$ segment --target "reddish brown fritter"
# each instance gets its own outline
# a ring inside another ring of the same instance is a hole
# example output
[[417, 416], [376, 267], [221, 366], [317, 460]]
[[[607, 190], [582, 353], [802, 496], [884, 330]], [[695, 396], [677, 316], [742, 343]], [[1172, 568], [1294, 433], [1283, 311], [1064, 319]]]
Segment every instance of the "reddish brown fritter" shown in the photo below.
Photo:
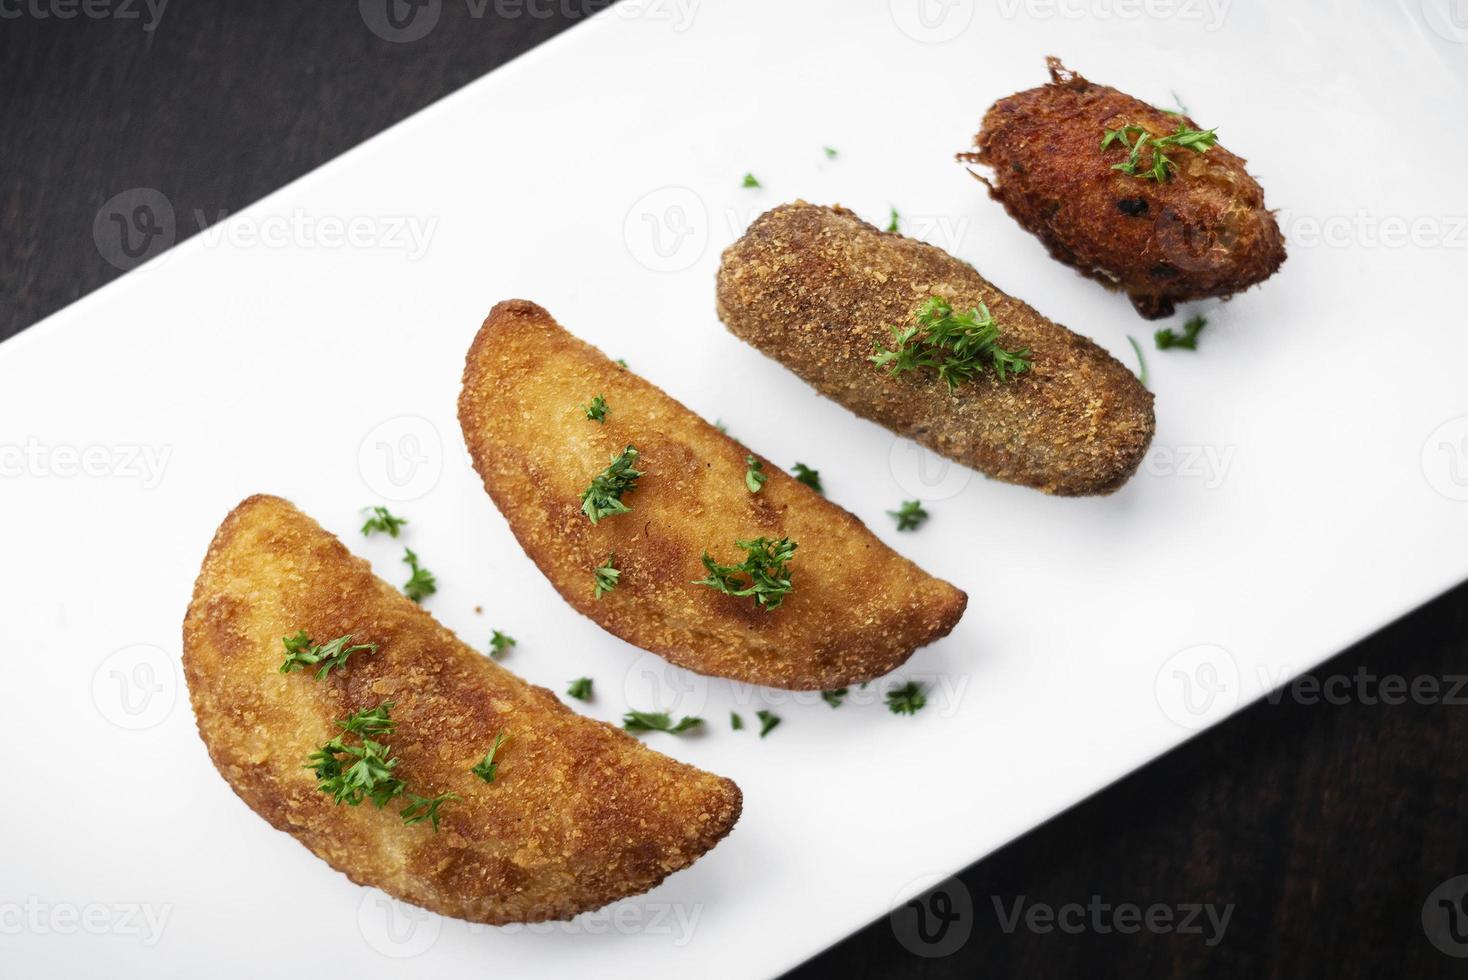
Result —
[[977, 152], [960, 154], [958, 159], [991, 167], [990, 192], [1025, 229], [1039, 237], [1053, 257], [1111, 288], [1126, 292], [1143, 318], [1156, 319], [1172, 315], [1177, 302], [1213, 297], [1228, 297], [1270, 278], [1286, 259], [1284, 241], [1273, 214], [1265, 206], [1263, 190], [1245, 169], [1246, 161], [1218, 145], [1201, 154], [1182, 147], [1165, 151], [1177, 169], [1163, 182], [1114, 170], [1112, 165], [1128, 160], [1128, 150], [1117, 144], [1102, 151], [1103, 133], [1133, 124], [1160, 138], [1175, 132], [1180, 125], [1201, 129], [1190, 117], [1168, 114], [1114, 89], [1092, 83], [1050, 58], [1051, 83], [1002, 99], [989, 109], [976, 140]]
[[[575, 715], [545, 689], [531, 686], [464, 644], [348, 552], [341, 542], [283, 499], [258, 495], [243, 502], [223, 521], [204, 562], [184, 626], [184, 668], [200, 734], [218, 771], [249, 807], [354, 881], [443, 914], [493, 924], [562, 919], [644, 891], [695, 860], [729, 832], [741, 812], [741, 793], [733, 783], [655, 753], [612, 726]], [[425, 824], [405, 827], [396, 802], [386, 807], [335, 805], [304, 766], [310, 754], [340, 733], [335, 721], [390, 699], [397, 732], [380, 737], [401, 761], [394, 772], [420, 797], [450, 792], [460, 797], [442, 807], [440, 832]], [[380, 644], [377, 653], [360, 652], [322, 681], [309, 671], [282, 675], [283, 637], [304, 629], [318, 644], [351, 633], [354, 642]], [[510, 737], [497, 753], [498, 775], [490, 785], [471, 772], [502, 731]]]
[[[569, 604], [613, 634], [693, 671], [784, 689], [829, 689], [872, 680], [902, 665], [916, 648], [948, 634], [963, 613], [967, 596], [889, 549], [855, 517], [760, 457], [768, 482], [755, 494], [745, 485], [747, 449], [655, 387], [564, 330], [544, 309], [527, 301], [508, 301], [494, 307], [468, 354], [458, 415], [475, 466], [523, 548]], [[746, 560], [735, 541], [790, 538], [799, 546], [790, 565], [793, 590], [776, 609], [759, 609], [751, 597], [736, 597], [694, 583], [709, 576], [700, 560], [705, 550], [725, 566]], [[628, 444], [639, 450], [636, 468], [645, 474], [622, 500], [632, 511], [603, 518], [594, 526], [581, 511], [581, 494]], [[621, 575], [614, 591], [595, 599], [592, 572], [614, 553]], [[588, 419], [581, 406], [602, 394], [609, 408], [604, 425]]]
[[[791, 369], [824, 394], [862, 416], [994, 478], [1068, 496], [1110, 493], [1124, 484], [1140, 465], [1154, 431], [1153, 398], [1129, 370], [1092, 342], [1060, 326], [988, 283], [969, 265], [928, 244], [878, 230], [849, 211], [799, 202], [766, 212], [724, 255], [718, 278], [718, 314], [733, 333]], [[986, 304], [1000, 328], [1005, 349], [1031, 348], [1032, 369], [1002, 382], [990, 371], [952, 390], [930, 372], [890, 376], [869, 360], [877, 345], [890, 345], [892, 327], [912, 325], [916, 312], [933, 296], [942, 296], [960, 311]]]

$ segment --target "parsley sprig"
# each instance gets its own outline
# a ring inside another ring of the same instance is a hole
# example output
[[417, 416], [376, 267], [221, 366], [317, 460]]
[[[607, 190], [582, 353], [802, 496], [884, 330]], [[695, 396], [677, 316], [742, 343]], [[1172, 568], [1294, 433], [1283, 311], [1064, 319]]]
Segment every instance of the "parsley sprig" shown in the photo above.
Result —
[[1162, 151], [1173, 146], [1201, 154], [1217, 145], [1216, 128], [1205, 131], [1190, 128], [1179, 122], [1176, 132], [1159, 138], [1140, 125], [1128, 124], [1114, 130], [1105, 130], [1101, 144], [1102, 152], [1117, 143], [1129, 151], [1127, 160], [1112, 165], [1111, 169], [1160, 183], [1168, 181], [1177, 167], [1176, 163]]
[[821, 699], [832, 708], [839, 708], [850, 691], [845, 687], [836, 689], [821, 691]]
[[440, 829], [440, 809], [446, 802], [459, 801], [459, 797], [451, 793], [446, 793], [433, 797], [424, 797], [411, 793], [406, 793], [404, 798], [408, 800], [408, 805], [398, 811], [405, 826], [413, 826], [426, 820], [430, 820], [435, 833]]
[[[389, 747], [370, 736], [391, 734], [395, 728], [389, 714], [394, 702], [385, 700], [375, 708], [354, 713], [337, 724], [344, 732], [311, 755], [305, 768], [314, 770], [320, 791], [330, 794], [336, 804], [359, 805], [366, 799], [380, 809], [404, 792], [406, 784], [392, 773], [398, 764]], [[357, 735], [357, 744], [348, 744], [347, 735]]]
[[403, 589], [406, 596], [416, 603], [421, 603], [423, 599], [437, 591], [435, 575], [420, 565], [418, 556], [411, 548], [405, 548], [405, 554], [402, 561], [410, 566], [411, 572], [410, 579], [404, 584]]
[[597, 394], [588, 405], [582, 406], [586, 418], [604, 425], [609, 408], [603, 395]]
[[512, 648], [517, 645], [517, 641], [512, 637], [498, 630], [494, 630], [490, 642], [490, 656], [494, 659], [500, 659]]
[[285, 675], [308, 667], [321, 665], [315, 676], [317, 680], [324, 680], [332, 670], [345, 667], [350, 656], [361, 651], [375, 653], [379, 649], [377, 644], [351, 644], [352, 635], [348, 634], [321, 645], [314, 645], [304, 629], [291, 636], [281, 638], [287, 654], [278, 672]]
[[746, 464], [745, 484], [750, 493], [759, 493], [769, 478], [763, 471], [764, 467], [762, 462], [752, 455], [747, 455]]
[[495, 756], [508, 737], [508, 733], [500, 732], [496, 736], [492, 745], [481, 762], [471, 768], [471, 772], [487, 783], [493, 783], [496, 777], [498, 764], [495, 760]]
[[1009, 351], [999, 345], [1000, 331], [995, 319], [984, 304], [967, 313], [957, 313], [946, 299], [934, 296], [917, 312], [915, 325], [892, 328], [895, 349], [878, 348], [878, 353], [868, 359], [893, 376], [929, 368], [952, 389], [975, 378], [988, 369], [1002, 382], [1031, 368], [1030, 349]]
[[386, 507], [380, 506], [368, 507], [362, 512], [370, 514], [360, 530], [364, 536], [369, 536], [375, 532], [387, 533], [390, 537], [397, 538], [401, 529], [409, 520], [392, 515]]
[[641, 732], [658, 731], [676, 735], [701, 726], [704, 721], [698, 717], [685, 716], [675, 724], [668, 713], [645, 712], [632, 710], [623, 715], [623, 729], [630, 732]]
[[898, 511], [889, 511], [888, 515], [896, 519], [898, 531], [910, 531], [918, 529], [931, 515], [924, 509], [920, 500], [903, 501]]
[[594, 598], [599, 601], [605, 594], [614, 590], [618, 586], [621, 571], [615, 567], [615, 554], [610, 554], [604, 564], [594, 569]]
[[586, 677], [582, 677], [574, 680], [566, 692], [569, 697], [585, 702], [591, 700], [593, 692], [593, 679]]
[[1186, 321], [1183, 327], [1183, 334], [1179, 335], [1171, 328], [1166, 328], [1156, 331], [1155, 336], [1156, 345], [1159, 350], [1180, 349], [1196, 351], [1198, 347], [1198, 336], [1207, 325], [1207, 320], [1201, 316], [1195, 316]]
[[737, 541], [736, 545], [746, 552], [746, 560], [738, 565], [720, 565], [705, 551], [701, 559], [709, 577], [692, 583], [713, 588], [725, 594], [736, 596], [753, 596], [757, 606], [767, 611], [777, 609], [792, 590], [791, 575], [788, 565], [799, 545], [786, 538], [775, 541], [762, 537], [757, 539]]
[[796, 462], [793, 467], [795, 479], [821, 494], [824, 493], [819, 471], [811, 468], [804, 463]]
[[914, 715], [926, 705], [926, 695], [922, 685], [916, 682], [910, 682], [889, 692], [886, 696], [886, 702], [889, 709], [892, 713], [902, 715]]
[[623, 495], [635, 489], [637, 479], [645, 474], [634, 468], [640, 454], [630, 443], [621, 453], [613, 457], [610, 465], [594, 479], [582, 496], [582, 511], [594, 525], [607, 516], [629, 512], [631, 508], [622, 501]]
[[755, 713], [761, 723], [759, 737], [763, 738], [777, 726], [781, 723], [781, 719], [768, 710], [760, 710]]

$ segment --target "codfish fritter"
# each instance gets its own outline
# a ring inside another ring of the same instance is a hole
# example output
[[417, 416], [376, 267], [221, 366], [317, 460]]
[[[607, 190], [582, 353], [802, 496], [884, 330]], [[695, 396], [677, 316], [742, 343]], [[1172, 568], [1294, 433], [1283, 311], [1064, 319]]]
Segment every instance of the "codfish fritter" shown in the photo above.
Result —
[[[1154, 432], [1153, 398], [1133, 374], [1096, 344], [1056, 324], [986, 281], [974, 268], [931, 245], [877, 229], [847, 210], [796, 202], [765, 213], [724, 254], [718, 277], [718, 315], [734, 334], [785, 365], [824, 394], [862, 416], [994, 478], [1067, 496], [1111, 493], [1137, 470]], [[991, 370], [953, 389], [928, 371], [891, 377], [870, 360], [876, 348], [893, 344], [892, 328], [912, 325], [916, 313], [933, 297], [943, 297], [958, 311], [986, 305], [999, 326], [1004, 349], [1030, 348], [1031, 368], [1002, 381]]]
[[[474, 465], [523, 548], [569, 604], [613, 634], [691, 670], [784, 689], [829, 689], [875, 679], [902, 664], [915, 649], [949, 633], [965, 609], [966, 595], [890, 550], [853, 516], [759, 456], [767, 482], [754, 493], [746, 485], [749, 451], [658, 389], [566, 331], [542, 307], [519, 300], [500, 303], [492, 310], [468, 353], [458, 414]], [[700, 560], [705, 551], [720, 564], [733, 565], [745, 558], [735, 541], [790, 539], [798, 546], [788, 566], [791, 590], [775, 608], [761, 608], [752, 597], [727, 594], [697, 583], [711, 575]], [[635, 469], [643, 474], [621, 500], [631, 510], [590, 521], [582, 508], [582, 494], [610, 460], [630, 445], [637, 451]], [[593, 572], [612, 556], [619, 574], [615, 587], [597, 599]], [[602, 423], [589, 419], [585, 407], [600, 394], [608, 410]]]
[[[184, 667], [201, 737], [221, 775], [252, 809], [354, 881], [448, 916], [492, 924], [563, 919], [651, 888], [707, 851], [729, 832], [741, 812], [741, 793], [733, 783], [655, 753], [612, 726], [575, 715], [545, 689], [530, 686], [459, 640], [348, 552], [341, 542], [283, 499], [257, 495], [244, 501], [223, 521], [203, 564], [184, 627]], [[429, 824], [405, 825], [398, 800], [384, 807], [336, 805], [305, 764], [309, 755], [341, 733], [335, 722], [387, 700], [397, 730], [381, 737], [400, 762], [392, 772], [419, 796], [456, 795], [441, 808], [438, 833]], [[319, 644], [350, 633], [356, 644], [376, 643], [318, 681], [313, 670], [282, 675], [283, 639], [302, 629]], [[501, 732], [509, 736], [496, 755], [498, 773], [490, 784], [472, 773]]]
[[[1126, 292], [1140, 315], [1151, 320], [1172, 315], [1177, 301], [1230, 296], [1271, 277], [1286, 259], [1284, 240], [1273, 214], [1265, 207], [1263, 190], [1245, 169], [1246, 161], [1218, 145], [1200, 153], [1181, 147], [1164, 150], [1175, 168], [1161, 181], [1117, 171], [1113, 165], [1128, 161], [1130, 141], [1101, 149], [1104, 134], [1128, 126], [1142, 127], [1151, 138], [1173, 135], [1179, 128], [1200, 129], [1191, 117], [1166, 113], [1110, 87], [1094, 84], [1050, 58], [1051, 83], [1000, 100], [988, 110], [976, 140], [977, 152], [960, 154], [958, 159], [991, 167], [990, 193], [1026, 229], [1041, 239], [1053, 257], [1111, 288]], [[1148, 150], [1139, 156], [1143, 163], [1154, 159]]]

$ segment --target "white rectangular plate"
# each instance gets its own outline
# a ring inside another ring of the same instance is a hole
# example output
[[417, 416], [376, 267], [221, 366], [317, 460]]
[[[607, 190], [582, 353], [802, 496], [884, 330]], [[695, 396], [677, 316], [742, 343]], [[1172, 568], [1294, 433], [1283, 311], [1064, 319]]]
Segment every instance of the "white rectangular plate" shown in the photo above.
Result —
[[[402, 959], [431, 976], [748, 976], [779, 972], [1468, 575], [1468, 332], [1462, 318], [1468, 137], [1448, 120], [1464, 103], [1466, 38], [1438, 0], [1393, 6], [1360, 0], [1328, 16], [1277, 3], [915, 0], [627, 0], [0, 346], [7, 785], [1, 948], [17, 975], [252, 975], [275, 963], [298, 975], [396, 976]], [[648, 743], [741, 784], [746, 814], [726, 843], [652, 893], [568, 925], [496, 930], [414, 913], [353, 885], [244, 808], [214, 771], [196, 734], [178, 668], [180, 622], [206, 542], [228, 508], [255, 491], [289, 496], [394, 579], [406, 578], [399, 543], [357, 536], [358, 507], [387, 501], [412, 520], [408, 540], [443, 585], [426, 607], [476, 647], [497, 627], [520, 639], [506, 666], [557, 691], [581, 674], [597, 680], [591, 714], [609, 721], [660, 691], [668, 708], [710, 719], [707, 735]], [[718, 254], [759, 211], [796, 197], [848, 206], [950, 248], [1003, 288], [1132, 362], [1127, 336], [1150, 337], [1127, 303], [1050, 260], [954, 161], [993, 99], [1041, 83], [1050, 53], [1091, 77], [1164, 105], [1177, 98], [1251, 163], [1290, 237], [1290, 259], [1277, 278], [1226, 305], [1200, 304], [1211, 320], [1198, 354], [1148, 352], [1160, 428], [1143, 472], [1111, 499], [1055, 500], [950, 467], [829, 402], [723, 330], [713, 311]], [[929, 681], [929, 707], [913, 719], [888, 714], [874, 685], [841, 708], [671, 671], [572, 613], [522, 554], [468, 466], [453, 412], [463, 353], [489, 306], [523, 296], [777, 462], [818, 466], [829, 494], [907, 555], [970, 592], [969, 612], [952, 637], [918, 653], [898, 677]], [[769, 739], [727, 730], [727, 713], [766, 708], [784, 719]], [[898, 535], [885, 511], [916, 495], [934, 515], [921, 533]], [[175, 213], [175, 232], [201, 219]]]

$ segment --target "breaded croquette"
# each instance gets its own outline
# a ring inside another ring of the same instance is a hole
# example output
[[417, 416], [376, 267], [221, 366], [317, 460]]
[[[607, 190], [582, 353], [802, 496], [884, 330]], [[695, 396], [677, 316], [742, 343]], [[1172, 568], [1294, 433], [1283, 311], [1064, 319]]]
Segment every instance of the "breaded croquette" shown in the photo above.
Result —
[[[253, 810], [354, 881], [445, 915], [491, 924], [563, 919], [649, 889], [698, 858], [727, 834], [741, 813], [741, 791], [732, 783], [656, 753], [610, 725], [577, 716], [547, 690], [529, 685], [463, 643], [348, 552], [341, 542], [283, 499], [257, 495], [244, 501], [222, 522], [203, 564], [184, 627], [184, 669], [201, 736], [219, 773]], [[306, 667], [283, 674], [288, 659]], [[491, 768], [481, 763], [498, 742]]]
[[[1137, 469], [1154, 433], [1153, 398], [1134, 375], [1095, 343], [1056, 324], [986, 281], [969, 265], [928, 244], [876, 229], [848, 210], [796, 202], [765, 213], [724, 254], [718, 277], [718, 314], [733, 333], [794, 371], [819, 391], [857, 413], [993, 478], [1061, 495], [1107, 494], [1120, 488]], [[1001, 378], [998, 370], [985, 370], [952, 386], [930, 366], [895, 375], [873, 359], [882, 349], [900, 345], [893, 332], [912, 328], [936, 300], [952, 311], [986, 311], [999, 330], [998, 349], [1023, 354], [1028, 365]]]
[[[1284, 241], [1274, 216], [1265, 206], [1263, 190], [1245, 169], [1246, 161], [1220, 146], [1186, 114], [1165, 112], [1109, 87], [1093, 84], [1050, 57], [1051, 83], [1002, 99], [989, 109], [976, 140], [977, 152], [960, 154], [958, 159], [991, 167], [990, 192], [1014, 219], [1043, 242], [1053, 257], [1111, 288], [1126, 292], [1143, 318], [1156, 319], [1172, 315], [1177, 301], [1231, 296], [1271, 277], [1286, 259]], [[1155, 143], [1181, 133], [1194, 134], [1170, 146]]]
[[830, 689], [875, 679], [901, 665], [916, 648], [948, 634], [963, 613], [967, 596], [890, 550], [855, 517], [710, 425], [657, 388], [567, 332], [544, 309], [527, 301], [507, 301], [494, 307], [468, 353], [458, 414], [474, 465], [519, 542], [569, 604], [614, 634], [690, 670], [785, 689]]

